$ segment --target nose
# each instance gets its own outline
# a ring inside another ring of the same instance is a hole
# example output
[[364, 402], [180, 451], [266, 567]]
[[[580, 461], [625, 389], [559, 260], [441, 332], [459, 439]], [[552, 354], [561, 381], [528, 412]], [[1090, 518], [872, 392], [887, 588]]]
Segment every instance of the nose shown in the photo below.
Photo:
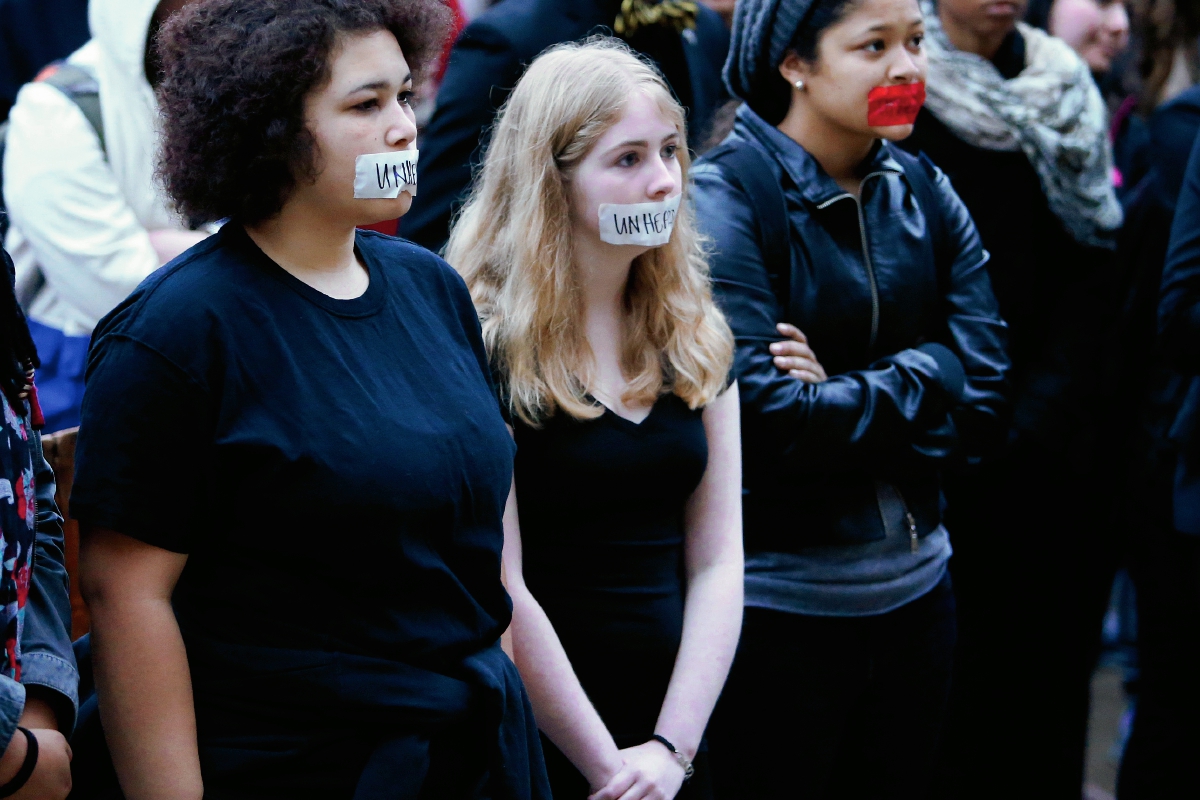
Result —
[[1103, 27], [1113, 36], [1120, 37], [1128, 34], [1130, 26], [1128, 14], [1124, 2], [1113, 2], [1104, 10], [1103, 21]]
[[408, 149], [415, 144], [417, 133], [415, 119], [411, 111], [402, 105], [398, 100], [394, 100], [387, 109], [386, 118], [387, 128], [385, 134], [385, 142], [390, 148], [401, 149]]
[[668, 161], [661, 157], [656, 157], [649, 160], [652, 172], [646, 190], [647, 197], [654, 201], [660, 201], [676, 194], [679, 187], [679, 180], [675, 173], [670, 169]]
[[897, 55], [888, 66], [888, 78], [891, 83], [901, 84], [910, 83], [923, 79], [924, 70], [916, 57], [906, 47], [896, 48]]

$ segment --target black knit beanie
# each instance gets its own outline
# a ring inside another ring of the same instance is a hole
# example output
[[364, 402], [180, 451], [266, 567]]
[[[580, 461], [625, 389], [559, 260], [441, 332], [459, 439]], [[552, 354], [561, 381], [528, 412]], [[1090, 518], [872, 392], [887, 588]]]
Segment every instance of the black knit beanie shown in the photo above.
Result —
[[778, 122], [786, 113], [791, 91], [777, 71], [797, 33], [808, 17], [816, 0], [739, 0], [736, 6], [730, 46], [723, 72], [724, 81], [731, 94], [743, 100], [762, 117], [773, 123]]

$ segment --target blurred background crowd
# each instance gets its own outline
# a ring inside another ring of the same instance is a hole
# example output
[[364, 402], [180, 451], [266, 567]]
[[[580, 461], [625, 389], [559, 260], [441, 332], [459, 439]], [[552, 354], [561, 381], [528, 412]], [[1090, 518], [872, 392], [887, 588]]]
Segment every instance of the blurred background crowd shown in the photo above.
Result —
[[[1064, 40], [1087, 65], [1104, 101], [1113, 156], [1110, 180], [1122, 207], [1119, 228], [1093, 213], [1097, 236], [1074, 236], [1027, 152], [983, 146], [927, 108], [910, 143], [944, 169], [974, 217], [989, 252], [994, 288], [1011, 329], [1016, 409], [1010, 437], [1025, 449], [952, 487], [947, 527], [955, 537], [951, 569], [958, 595], [960, 636], [941, 790], [946, 797], [1077, 797], [1084, 780], [1091, 689], [1098, 664], [1121, 680], [1107, 700], [1120, 714], [1103, 757], [1121, 763], [1120, 786], [1088, 786], [1094, 797], [1184, 797], [1174, 787], [1197, 787], [1195, 757], [1200, 751], [1200, 543], [1192, 521], [1172, 516], [1179, 409], [1189, 404], [1195, 383], [1157, 336], [1160, 287], [1176, 205], [1200, 122], [1200, 2], [1193, 0], [944, 0], [928, 6], [957, 48], [992, 64], [1006, 81], [1019, 78], [1029, 62], [1016, 20]], [[153, 29], [185, 0], [0, 0], [0, 113], [3, 171], [5, 247], [16, 262], [17, 283], [43, 363], [39, 380], [49, 431], [77, 425], [88, 337], [98, 321], [153, 271], [208, 234], [172, 213], [154, 182]], [[735, 0], [499, 0], [446, 0], [457, 21], [438, 68], [418, 87], [422, 189], [398, 233], [437, 252], [469, 185], [496, 112], [528, 63], [546, 47], [608, 28], [658, 64], [689, 115], [689, 145], [699, 154], [720, 141], [732, 126], [735, 108], [722, 81]], [[1029, 106], [1030, 119], [1048, 110]]]

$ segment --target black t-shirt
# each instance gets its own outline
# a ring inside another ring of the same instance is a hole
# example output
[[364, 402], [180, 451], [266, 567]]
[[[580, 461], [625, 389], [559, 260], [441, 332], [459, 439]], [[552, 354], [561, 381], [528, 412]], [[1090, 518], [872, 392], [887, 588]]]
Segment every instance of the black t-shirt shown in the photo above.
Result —
[[71, 511], [81, 522], [113, 530], [190, 557], [173, 599], [185, 641], [199, 636], [210, 642], [355, 654], [434, 669], [493, 644], [509, 622], [511, 606], [500, 580], [501, 519], [510, 483], [514, 447], [496, 404], [476, 315], [463, 281], [441, 259], [412, 244], [366, 231], [357, 235], [357, 253], [369, 271], [369, 288], [358, 299], [335, 300], [297, 280], [265, 256], [239, 226], [232, 224], [148, 279], [96, 328], [90, 355]]
[[708, 450], [701, 409], [691, 410], [677, 395], [662, 395], [639, 425], [608, 411], [595, 420], [577, 420], [560, 411], [539, 429], [516, 423], [516, 482], [526, 584], [547, 614], [582, 685], [620, 747], [649, 741], [663, 702], [679, 646], [683, 627], [685, 507], [706, 470]]

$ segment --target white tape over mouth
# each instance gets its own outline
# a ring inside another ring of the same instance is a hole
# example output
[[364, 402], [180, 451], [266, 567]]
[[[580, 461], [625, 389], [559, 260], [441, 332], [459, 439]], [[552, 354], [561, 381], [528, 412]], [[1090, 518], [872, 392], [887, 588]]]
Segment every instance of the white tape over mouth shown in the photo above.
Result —
[[599, 209], [599, 227], [601, 240], [608, 243], [622, 245], [659, 246], [667, 243], [671, 236], [681, 199], [681, 194], [663, 201], [633, 204], [600, 204]]
[[382, 153], [361, 155], [356, 158], [354, 197], [358, 199], [396, 199], [402, 191], [406, 191], [415, 197], [417, 193], [417, 163], [419, 154], [417, 150], [405, 150]]

